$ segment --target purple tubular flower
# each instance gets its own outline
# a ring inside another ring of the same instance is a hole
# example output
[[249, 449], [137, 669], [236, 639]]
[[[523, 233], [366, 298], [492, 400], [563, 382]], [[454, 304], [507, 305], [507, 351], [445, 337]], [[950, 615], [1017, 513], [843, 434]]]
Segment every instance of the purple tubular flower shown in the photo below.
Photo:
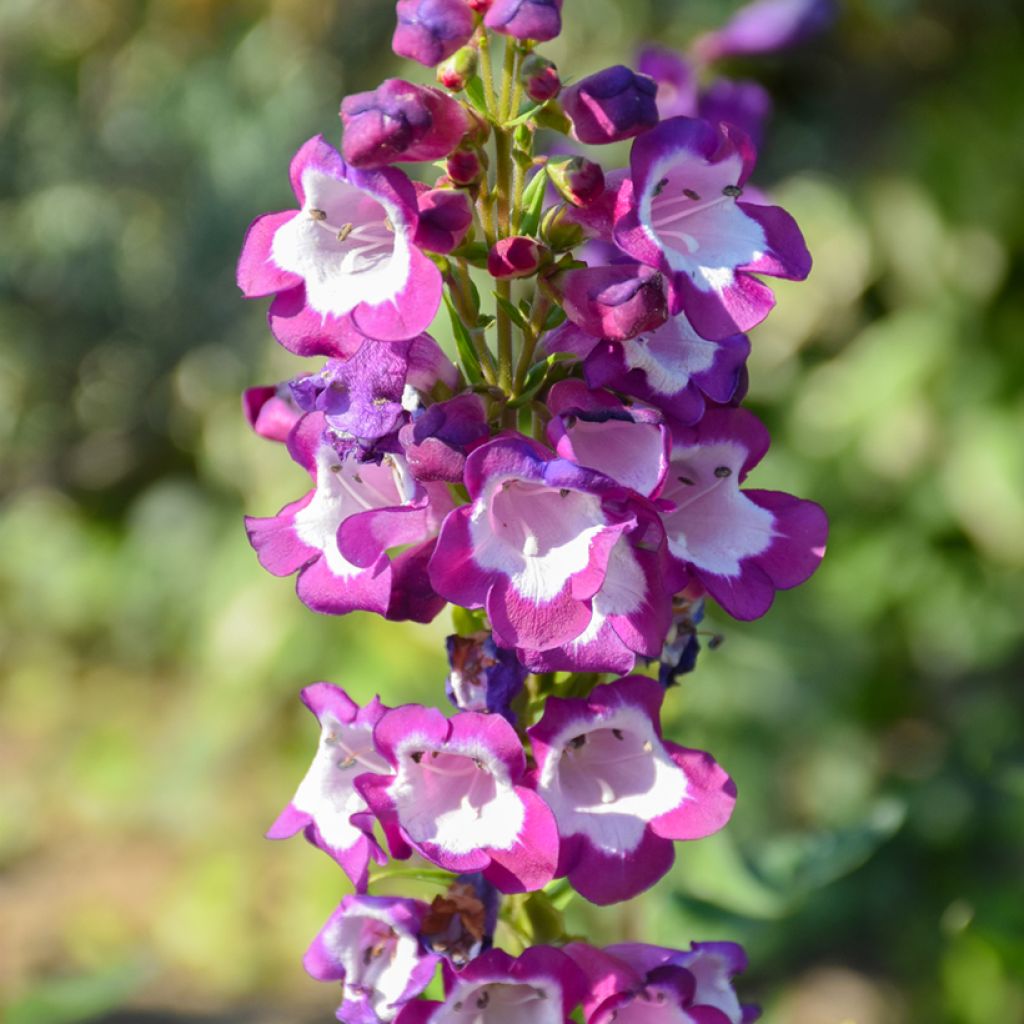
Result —
[[835, 0], [755, 0], [737, 11], [725, 26], [696, 40], [694, 50], [703, 61], [712, 61], [735, 56], [768, 53], [794, 46], [826, 30], [835, 20], [838, 10]]
[[548, 699], [542, 719], [528, 730], [537, 766], [535, 781], [538, 792], [556, 815], [561, 843], [557, 876], [565, 875], [580, 894], [600, 906], [632, 898], [662, 878], [674, 861], [674, 841], [700, 839], [724, 827], [735, 805], [735, 785], [709, 754], [684, 748], [661, 739], [660, 710], [665, 691], [656, 681], [633, 675], [596, 688], [586, 700]]
[[712, 123], [724, 122], [733, 125], [749, 136], [755, 147], [760, 148], [764, 137], [765, 127], [773, 112], [773, 101], [767, 90], [757, 82], [748, 80], [734, 80], [722, 78], [715, 81], [701, 94], [698, 103], [698, 112], [700, 117]]
[[249, 388], [243, 394], [243, 411], [247, 420], [255, 433], [269, 440], [284, 442], [295, 425], [301, 417], [302, 413], [295, 403], [287, 384]]
[[671, 951], [636, 944], [611, 947], [602, 951], [579, 942], [572, 942], [564, 948], [566, 953], [579, 967], [587, 980], [588, 987], [583, 1006], [586, 1024], [679, 1024], [734, 1024], [733, 1019], [712, 1003], [704, 1001], [704, 994], [693, 973], [673, 959], [659, 960], [647, 950], [667, 958], [676, 955]]
[[697, 74], [692, 64], [676, 51], [658, 46], [647, 46], [639, 52], [637, 66], [639, 72], [653, 79], [657, 84], [657, 106], [661, 120], [679, 116], [694, 116], [697, 108]]
[[658, 327], [625, 341], [601, 341], [570, 323], [564, 324], [544, 339], [548, 352], [568, 351], [582, 359], [585, 379], [592, 388], [606, 387], [638, 398], [659, 408], [682, 424], [696, 423], [704, 414], [707, 400], [720, 404], [730, 403], [740, 390], [751, 345], [746, 335], [739, 334], [710, 342], [698, 335], [684, 314], [679, 314]]
[[610, 143], [637, 136], [658, 124], [659, 114], [656, 99], [658, 86], [653, 78], [635, 72], [623, 65], [615, 65], [589, 76], [565, 90], [562, 96], [563, 108], [573, 123], [574, 136], [581, 142], [598, 145]]
[[460, 104], [439, 90], [417, 85], [398, 79], [387, 79], [376, 90], [345, 97], [341, 107], [341, 118], [344, 126], [343, 155], [350, 166], [361, 168], [379, 168], [396, 162], [437, 160], [454, 150], [470, 127], [468, 116]]
[[515, 960], [502, 950], [493, 949], [476, 958], [452, 978], [451, 986], [444, 1003], [422, 1002], [408, 1004], [397, 1019], [395, 1024], [455, 1024], [458, 1020], [477, 1024], [520, 1024], [565, 1024], [586, 996], [586, 980], [577, 965], [559, 949], [537, 945], [528, 949]]
[[238, 266], [237, 281], [245, 297], [276, 296], [268, 311], [271, 330], [284, 347], [299, 355], [351, 355], [366, 339], [403, 340], [417, 336], [428, 327], [440, 304], [442, 284], [439, 270], [413, 243], [418, 221], [416, 193], [411, 181], [397, 168], [363, 171], [351, 168], [319, 135], [303, 145], [291, 163], [291, 181], [301, 209], [263, 215], [250, 225]]
[[558, 838], [552, 813], [534, 791], [523, 784], [526, 771], [525, 753], [513, 727], [500, 716], [463, 711], [446, 720], [438, 709], [407, 705], [384, 715], [375, 728], [374, 741], [390, 766], [391, 774], [367, 774], [357, 779], [357, 786], [383, 827], [393, 857], [406, 860], [414, 851], [442, 868], [455, 872], [478, 872], [504, 893], [539, 890], [552, 879], [557, 857]]
[[291, 391], [297, 405], [305, 412], [321, 412], [325, 414], [326, 426], [338, 434], [351, 436], [364, 446], [396, 432], [408, 418], [407, 406], [416, 407], [416, 391], [428, 392], [440, 379], [453, 388], [457, 379], [457, 370], [429, 335], [421, 335], [414, 339], [398, 342], [380, 342], [364, 346], [348, 360], [331, 360], [317, 373], [297, 378], [291, 382]]
[[493, 440], [474, 451], [466, 461], [465, 482], [472, 503], [455, 509], [445, 520], [429, 570], [435, 591], [463, 607], [486, 608], [498, 645], [529, 651], [542, 651], [558, 647], [582, 635], [593, 619], [592, 600], [608, 579], [610, 554], [620, 538], [633, 532], [646, 535], [625, 490], [606, 477], [559, 458], [532, 439], [510, 434]]
[[473, 223], [473, 211], [470, 199], [464, 192], [448, 189], [424, 189], [418, 192], [419, 216], [414, 242], [417, 246], [436, 253], [447, 254], [462, 243]]
[[791, 216], [779, 208], [738, 201], [756, 158], [750, 139], [728, 124], [713, 126], [702, 120], [679, 117], [663, 122], [634, 142], [631, 157], [632, 186], [619, 191], [614, 232], [616, 243], [636, 260], [663, 271], [670, 280], [670, 300], [672, 313], [684, 312], [699, 336], [718, 340], [746, 331], [765, 318], [775, 302], [771, 290], [752, 275], [757, 274], [800, 280], [806, 277], [812, 264], [801, 234]]
[[536, 241], [526, 236], [514, 236], [498, 240], [490, 250], [487, 261], [488, 272], [495, 278], [518, 278], [532, 276], [540, 266], [541, 251]]
[[694, 942], [686, 952], [638, 943], [617, 944], [606, 948], [604, 952], [646, 976], [665, 967], [685, 968], [694, 978], [694, 1003], [717, 1010], [731, 1024], [748, 1024], [761, 1016], [757, 1006], [741, 1004], [733, 986], [733, 979], [747, 969], [747, 957], [742, 945], [730, 942]]
[[342, 983], [343, 1001], [338, 1011], [338, 1019], [354, 1024], [376, 1024], [394, 1019], [404, 1005], [417, 997], [430, 983], [440, 958], [424, 950], [419, 939], [420, 927], [429, 908], [420, 901], [411, 899], [350, 895], [345, 897], [314, 940], [304, 957], [304, 965], [308, 973], [317, 980]]
[[380, 864], [386, 863], [386, 857], [374, 838], [365, 800], [353, 785], [355, 777], [369, 770], [386, 771], [386, 763], [373, 744], [373, 727], [387, 709], [377, 698], [361, 709], [342, 689], [329, 683], [317, 683], [301, 691], [302, 701], [317, 718], [321, 727], [319, 747], [310, 767], [294, 796], [267, 833], [270, 839], [289, 838], [302, 829], [307, 840], [327, 853], [339, 863], [359, 891], [366, 889], [370, 858]]
[[392, 48], [397, 55], [411, 59], [429, 67], [436, 66], [469, 42], [474, 30], [473, 14], [463, 0], [398, 0], [396, 6], [397, 24], [392, 41]]
[[[310, 609], [327, 614], [343, 614], [356, 610], [373, 611], [392, 619], [412, 617], [417, 621], [431, 621], [445, 603], [430, 592], [410, 604], [409, 588], [423, 588], [423, 558], [431, 551], [440, 519], [452, 505], [446, 489], [440, 485], [421, 485], [412, 479], [402, 456], [386, 455], [380, 464], [361, 461], [353, 444], [337, 449], [322, 412], [307, 414], [289, 435], [288, 446], [293, 458], [311, 474], [315, 489], [271, 518], [246, 518], [249, 537], [262, 566], [275, 576], [298, 574], [296, 587], [299, 597]], [[413, 545], [391, 560], [388, 548]]]
[[485, 16], [484, 24], [489, 29], [520, 39], [529, 39], [541, 42], [550, 41], [561, 33], [561, 12], [563, 0], [494, 0]]
[[769, 609], [776, 591], [795, 587], [811, 577], [824, 555], [829, 523], [820, 505], [777, 491], [740, 490], [740, 484], [766, 453], [770, 442], [767, 430], [755, 416], [744, 409], [710, 409], [696, 427], [677, 429], [666, 485], [660, 497], [675, 507], [662, 513], [671, 555], [680, 571], [697, 579], [717, 602], [735, 619], [757, 619]]
[[460, 710], [499, 714], [514, 724], [511, 703], [522, 689], [529, 672], [520, 662], [513, 651], [498, 647], [489, 633], [483, 633], [468, 637], [454, 635], [447, 637], [446, 644], [450, 669], [446, 684], [446, 692], [451, 703]]
[[413, 477], [422, 482], [438, 482], [461, 483], [466, 459], [468, 452], [490, 438], [490, 431], [482, 398], [473, 394], [462, 394], [446, 402], [433, 404], [415, 415], [412, 422], [403, 427], [398, 436]]
[[663, 275], [651, 267], [634, 262], [569, 270], [557, 279], [566, 315], [573, 324], [594, 337], [621, 341], [658, 327], [668, 319], [667, 285]]

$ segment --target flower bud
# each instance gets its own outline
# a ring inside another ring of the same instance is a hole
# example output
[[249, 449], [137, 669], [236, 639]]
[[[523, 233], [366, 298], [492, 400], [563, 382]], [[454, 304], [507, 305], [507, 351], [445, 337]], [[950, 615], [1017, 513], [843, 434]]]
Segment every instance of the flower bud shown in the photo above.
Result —
[[437, 67], [437, 81], [447, 89], [457, 92], [463, 90], [470, 79], [476, 74], [478, 65], [478, 51], [471, 46], [465, 46]]
[[579, 155], [571, 158], [548, 162], [548, 176], [553, 185], [566, 200], [577, 207], [588, 207], [603, 195], [605, 187], [604, 173], [600, 165]]
[[572, 322], [592, 336], [613, 340], [625, 340], [660, 326], [668, 319], [667, 288], [664, 277], [652, 268], [638, 264], [627, 263], [567, 271], [559, 280], [565, 312]]
[[517, 278], [531, 276], [540, 267], [542, 251], [535, 239], [524, 236], [512, 236], [498, 241], [489, 251], [487, 263], [489, 273], [496, 278]]
[[487, 28], [520, 39], [530, 39], [541, 42], [553, 39], [560, 34], [562, 0], [494, 0], [486, 14], [484, 23]]
[[418, 222], [413, 241], [417, 246], [435, 253], [447, 254], [462, 243], [473, 223], [473, 210], [469, 197], [463, 192], [452, 189], [436, 188], [423, 190], [418, 196]]
[[446, 165], [446, 172], [451, 181], [458, 186], [467, 186], [479, 181], [484, 172], [485, 168], [481, 152], [474, 149], [458, 149], [448, 157]]
[[521, 71], [521, 79], [527, 94], [535, 103], [543, 103], [557, 96], [561, 89], [561, 81], [555, 64], [538, 54], [532, 53], [523, 63]]
[[429, 67], [436, 66], [468, 43], [474, 31], [473, 14], [463, 0], [398, 0], [396, 7], [397, 23], [391, 46], [397, 55], [411, 59]]
[[375, 168], [401, 161], [416, 161], [437, 159], [451, 152], [469, 128], [470, 122], [462, 106], [438, 90], [415, 85], [398, 79], [388, 79], [373, 91], [346, 97], [341, 106], [341, 117], [344, 127], [343, 154], [347, 163], [360, 168]]
[[570, 217], [568, 208], [563, 204], [559, 204], [546, 211], [541, 226], [541, 236], [547, 245], [555, 252], [563, 252], [571, 250], [582, 244], [586, 237], [586, 232], [583, 226]]
[[658, 124], [659, 116], [656, 100], [658, 84], [647, 75], [639, 74], [622, 65], [617, 65], [591, 75], [563, 92], [562, 103], [566, 113], [573, 123], [575, 137], [580, 141], [589, 144], [606, 144], [636, 136]]

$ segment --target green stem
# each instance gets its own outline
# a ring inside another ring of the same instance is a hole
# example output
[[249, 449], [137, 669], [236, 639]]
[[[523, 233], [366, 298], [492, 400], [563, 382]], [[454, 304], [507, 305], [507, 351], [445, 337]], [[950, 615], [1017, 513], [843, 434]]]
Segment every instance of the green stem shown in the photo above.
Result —
[[481, 30], [479, 38], [478, 50], [480, 59], [480, 75], [483, 83], [487, 108], [490, 115], [495, 118], [499, 115], [494, 87], [490, 47], [490, 40], [486, 30]]
[[488, 384], [495, 385], [497, 381], [497, 369], [493, 356], [487, 343], [484, 329], [479, 326], [478, 318], [471, 306], [472, 288], [467, 265], [463, 259], [452, 263], [452, 270], [446, 277], [452, 301], [469, 334], [480, 362], [482, 371]]
[[[512, 322], [508, 314], [500, 303], [496, 312], [497, 337], [498, 347], [498, 384], [507, 394], [511, 394], [513, 389], [513, 359]], [[496, 291], [501, 299], [511, 302], [512, 288], [511, 281], [506, 278], [497, 281]]]
[[515, 374], [513, 395], [519, 395], [522, 391], [528, 373], [531, 367], [534, 354], [538, 343], [544, 332], [544, 325], [551, 308], [551, 300], [543, 292], [539, 292], [536, 298], [528, 330]]

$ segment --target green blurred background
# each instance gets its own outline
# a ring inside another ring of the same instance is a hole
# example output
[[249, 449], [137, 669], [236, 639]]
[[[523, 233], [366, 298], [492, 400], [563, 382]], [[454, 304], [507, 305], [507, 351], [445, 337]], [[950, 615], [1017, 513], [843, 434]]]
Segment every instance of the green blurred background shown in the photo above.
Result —
[[[280, 450], [248, 433], [238, 409], [241, 388], [293, 375], [301, 364], [278, 350], [263, 326], [263, 305], [238, 298], [232, 268], [248, 219], [288, 204], [287, 159], [315, 131], [336, 140], [340, 96], [409, 71], [389, 54], [393, 5], [385, 0], [0, 0], [0, 988], [10, 1024], [149, 1020], [148, 1011], [262, 1022], [331, 1020], [336, 993], [305, 978], [299, 956], [344, 890], [335, 865], [299, 840], [273, 845], [260, 838], [305, 769], [315, 730], [295, 691], [323, 677], [361, 696], [442, 701], [444, 621], [413, 629], [366, 617], [318, 618], [257, 566], [240, 528], [243, 510], [268, 515], [305, 486]], [[764, 1001], [768, 1024], [1002, 1024], [1024, 1020], [1024, 355], [1024, 100], [1020, 6], [1012, 0], [853, 0], [832, 35], [793, 53], [733, 66], [770, 86], [779, 104], [757, 179], [798, 216], [817, 260], [809, 284], [779, 287], [780, 308], [754, 335], [751, 404], [772, 426], [776, 444], [754, 480], [821, 500], [834, 520], [830, 553], [817, 577], [752, 625], [714, 621], [728, 638], [669, 699], [672, 737], [713, 751], [737, 778], [742, 801], [724, 835], [680, 848], [675, 871], [649, 896], [623, 908], [572, 911], [571, 926], [598, 940], [739, 938], [752, 954], [744, 994]], [[568, 0], [566, 33], [548, 51], [573, 76], [625, 58], [643, 38], [678, 45], [737, 5], [716, 0]]]

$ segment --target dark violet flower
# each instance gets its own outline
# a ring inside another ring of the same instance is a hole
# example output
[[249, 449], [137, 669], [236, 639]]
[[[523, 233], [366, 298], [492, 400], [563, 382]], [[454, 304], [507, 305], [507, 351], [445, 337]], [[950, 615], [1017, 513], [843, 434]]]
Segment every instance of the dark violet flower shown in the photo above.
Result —
[[662, 878], [674, 861], [674, 841], [699, 839], [720, 830], [730, 818], [735, 802], [735, 785], [709, 754], [684, 748], [661, 739], [660, 710], [665, 691], [657, 682], [636, 675], [597, 687], [587, 699], [548, 698], [542, 720], [528, 730], [536, 763], [536, 789], [554, 812], [561, 840], [558, 875], [567, 875], [575, 889], [592, 902], [604, 905], [632, 898]]
[[397, 55], [411, 59], [429, 67], [436, 66], [469, 42], [474, 30], [473, 14], [464, 0], [398, 0], [396, 5], [397, 23], [392, 42], [392, 48]]
[[[428, 589], [422, 600], [410, 601], [409, 588], [423, 592], [423, 561], [432, 548], [440, 519], [452, 505], [443, 485], [416, 483], [401, 455], [385, 455], [380, 463], [361, 461], [354, 445], [337, 447], [321, 412], [307, 414], [288, 437], [291, 456], [310, 473], [315, 487], [305, 497], [284, 507], [276, 517], [246, 519], [249, 538], [263, 567], [277, 577], [298, 573], [296, 588], [300, 599], [314, 611], [338, 615], [357, 610], [373, 611], [391, 618], [415, 617], [416, 621], [430, 621], [445, 604]], [[413, 545], [392, 559], [387, 549]]]
[[515, 236], [498, 240], [489, 252], [487, 263], [488, 272], [495, 278], [513, 278], [532, 276], [540, 266], [542, 252], [536, 241], [526, 236]]
[[730, 125], [713, 126], [702, 120], [679, 117], [663, 122], [634, 142], [631, 157], [631, 186], [619, 190], [615, 226], [615, 242], [635, 259], [665, 273], [670, 282], [671, 312], [683, 312], [700, 336], [719, 340], [747, 330], [763, 320], [775, 303], [771, 290], [752, 275], [757, 274], [800, 280], [806, 277], [812, 264], [801, 234], [791, 216], [777, 207], [751, 204], [739, 200], [756, 158], [748, 138]]
[[447, 638], [446, 643], [450, 669], [446, 684], [446, 692], [452, 704], [460, 710], [500, 714], [514, 724], [511, 703], [522, 689], [529, 672], [520, 662], [514, 651], [498, 647], [489, 632], [467, 637], [454, 635]]
[[745, 364], [750, 351], [750, 343], [745, 335], [738, 334], [713, 342], [698, 336], [684, 314], [679, 314], [663, 324], [626, 341], [599, 340], [569, 322], [545, 338], [546, 350], [570, 352], [582, 359], [585, 379], [591, 387], [606, 387], [641, 399], [659, 408], [683, 424], [696, 423], [704, 413], [707, 399], [720, 405], [732, 401], [743, 381]]
[[492, 947], [500, 906], [500, 894], [479, 872], [459, 875], [443, 895], [435, 897], [421, 927], [421, 939], [428, 949], [445, 957], [447, 961], [457, 968], [463, 967], [470, 961]]
[[302, 416], [302, 412], [295, 403], [288, 384], [249, 388], [243, 394], [243, 411], [247, 420], [255, 433], [269, 440], [284, 442], [295, 425]]
[[704, 62], [735, 56], [768, 53], [794, 46], [826, 30], [835, 19], [838, 8], [835, 0], [755, 0], [738, 10], [722, 28], [707, 34], [696, 41], [694, 51]]
[[662, 513], [671, 556], [684, 575], [697, 580], [730, 615], [741, 620], [757, 619], [769, 609], [776, 591], [795, 587], [810, 578], [824, 555], [828, 529], [827, 517], [819, 505], [781, 492], [740, 489], [740, 485], [765, 454], [770, 442], [767, 430], [754, 415], [743, 409], [710, 409], [696, 427], [676, 429], [667, 481], [660, 498], [675, 507]]
[[414, 243], [422, 248], [436, 253], [447, 254], [460, 245], [468, 233], [473, 223], [472, 202], [464, 192], [448, 188], [424, 189], [418, 191], [419, 217]]
[[558, 837], [551, 811], [525, 783], [526, 763], [522, 745], [512, 726], [500, 716], [463, 711], [446, 720], [439, 710], [409, 704], [383, 716], [374, 730], [374, 740], [392, 773], [360, 776], [356, 784], [383, 827], [393, 857], [406, 860], [414, 851], [447, 871], [480, 873], [503, 893], [539, 890], [552, 879], [557, 858]]
[[485, 16], [484, 25], [491, 30], [520, 39], [530, 39], [542, 42], [552, 40], [561, 33], [561, 12], [563, 0], [493, 0]]
[[349, 895], [344, 898], [309, 948], [304, 958], [304, 967], [316, 980], [342, 983], [343, 1000], [338, 1010], [338, 1018], [351, 1024], [377, 1024], [394, 1020], [401, 1008], [419, 995], [430, 983], [440, 958], [424, 950], [419, 939], [419, 931], [429, 908], [422, 901], [401, 898]]
[[623, 65], [615, 65], [589, 76], [566, 89], [562, 96], [563, 108], [573, 123], [574, 136], [581, 142], [588, 144], [605, 144], [637, 136], [658, 124], [659, 114], [656, 99], [658, 85], [651, 77], [635, 72]]
[[366, 802], [354, 786], [354, 779], [365, 772], [386, 770], [386, 762], [376, 749], [373, 740], [373, 727], [387, 709], [377, 698], [361, 709], [341, 688], [327, 683], [317, 683], [304, 689], [301, 694], [302, 701], [317, 718], [321, 728], [319, 745], [311, 766], [295, 794], [266, 835], [272, 839], [289, 838], [302, 829], [308, 841], [326, 852], [340, 864], [359, 891], [365, 890], [370, 858], [382, 865], [386, 858], [373, 836], [372, 817], [366, 816]]
[[469, 452], [489, 439], [490, 431], [482, 398], [473, 394], [462, 394], [446, 402], [434, 404], [415, 414], [413, 420], [400, 431], [399, 437], [411, 474], [421, 482], [445, 481], [451, 483], [461, 483], [466, 459]]
[[428, 327], [440, 304], [442, 284], [438, 269], [413, 243], [418, 221], [416, 193], [411, 181], [395, 167], [364, 172], [350, 167], [319, 135], [303, 145], [291, 163], [291, 182], [302, 209], [267, 214], [252, 222], [238, 263], [238, 284], [247, 298], [276, 295], [268, 313], [271, 329], [279, 341], [295, 354], [339, 356], [354, 353], [365, 339], [400, 340], [415, 337]]
[[579, 968], [560, 950], [542, 945], [528, 949], [515, 960], [502, 950], [493, 949], [478, 957], [452, 977], [450, 990], [444, 1002], [421, 1002], [407, 1004], [395, 1024], [537, 1024], [567, 1024], [573, 1011], [585, 999], [586, 982]]
[[438, 90], [413, 84], [399, 79], [387, 79], [376, 90], [347, 96], [340, 107], [344, 129], [342, 153], [349, 166], [361, 168], [379, 168], [395, 162], [437, 160], [454, 150], [470, 127], [469, 119], [462, 105]]
[[678, 116], [694, 116], [697, 106], [697, 75], [693, 64], [675, 50], [657, 46], [647, 46], [639, 52], [637, 65], [639, 72], [652, 78], [657, 84], [656, 100], [660, 118], [665, 119]]
[[636, 263], [622, 263], [606, 266], [597, 266], [568, 270], [557, 279], [567, 317], [576, 326], [596, 338], [623, 340], [657, 328], [668, 319], [667, 285], [664, 276], [654, 268]]
[[[704, 619], [705, 603], [702, 597], [691, 597], [678, 594], [673, 600], [673, 618], [671, 631], [659, 658], [659, 683], [666, 688], [677, 684], [680, 676], [694, 670], [700, 649], [697, 628]], [[719, 644], [722, 638], [714, 638]]]

